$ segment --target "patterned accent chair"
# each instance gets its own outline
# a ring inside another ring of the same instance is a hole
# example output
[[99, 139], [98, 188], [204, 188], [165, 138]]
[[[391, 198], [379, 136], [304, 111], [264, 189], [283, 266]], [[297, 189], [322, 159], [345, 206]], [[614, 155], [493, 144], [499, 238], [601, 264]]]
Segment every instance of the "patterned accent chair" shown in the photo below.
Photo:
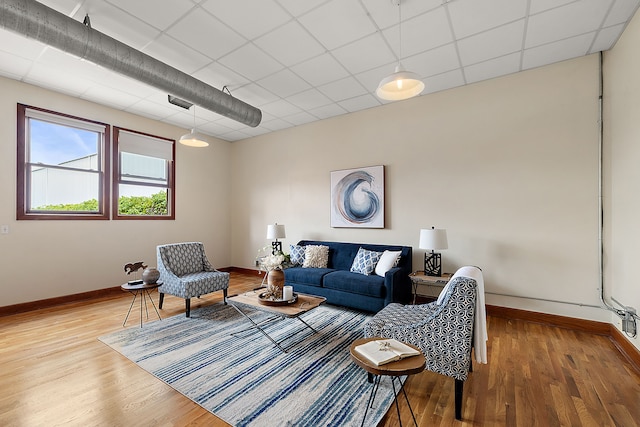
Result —
[[389, 304], [364, 325], [364, 337], [375, 337], [393, 338], [420, 347], [426, 358], [426, 369], [455, 379], [455, 415], [457, 420], [462, 420], [462, 399], [464, 382], [472, 368], [471, 353], [473, 346], [473, 328], [477, 294], [476, 290], [477, 282], [471, 277], [453, 277], [447, 286], [443, 289], [440, 300], [428, 304], [414, 305]]
[[160, 280], [164, 283], [157, 289], [160, 294], [159, 301], [159, 308], [162, 309], [163, 302], [165, 293], [185, 299], [186, 311], [186, 317], [190, 317], [190, 297], [196, 297], [223, 289], [223, 300], [226, 305], [227, 293], [230, 275], [226, 272], [220, 272], [211, 265], [206, 256], [203, 243], [197, 242], [181, 243], [161, 245], [157, 246], [157, 265], [160, 272]]

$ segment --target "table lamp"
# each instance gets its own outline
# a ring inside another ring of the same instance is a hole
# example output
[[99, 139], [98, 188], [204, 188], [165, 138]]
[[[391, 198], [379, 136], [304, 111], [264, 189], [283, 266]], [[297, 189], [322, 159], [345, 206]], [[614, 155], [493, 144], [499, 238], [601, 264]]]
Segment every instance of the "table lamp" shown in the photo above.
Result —
[[424, 249], [431, 250], [431, 252], [425, 252], [424, 269], [424, 274], [430, 276], [442, 276], [441, 259], [441, 254], [433, 251], [440, 249], [447, 249], [448, 247], [446, 231], [445, 229], [436, 229], [433, 227], [430, 229], [421, 229], [420, 232], [419, 248]]
[[285, 225], [275, 223], [268, 225], [267, 232], [267, 239], [276, 239], [272, 243], [272, 254], [274, 255], [278, 253], [282, 253], [282, 243], [277, 240], [280, 238], [285, 238], [286, 236], [285, 229]]

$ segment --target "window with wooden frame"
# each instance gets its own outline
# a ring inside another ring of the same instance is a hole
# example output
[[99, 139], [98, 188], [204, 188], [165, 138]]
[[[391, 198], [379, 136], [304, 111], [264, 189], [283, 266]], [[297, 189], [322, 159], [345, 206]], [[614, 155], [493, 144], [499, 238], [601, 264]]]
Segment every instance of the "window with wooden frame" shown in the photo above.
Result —
[[103, 123], [25, 105], [17, 104], [17, 220], [109, 219], [109, 181], [106, 174], [109, 170], [110, 126]]
[[175, 186], [174, 182], [175, 168], [175, 141], [168, 139], [122, 128], [114, 127], [114, 143], [113, 206], [112, 219], [175, 219]]

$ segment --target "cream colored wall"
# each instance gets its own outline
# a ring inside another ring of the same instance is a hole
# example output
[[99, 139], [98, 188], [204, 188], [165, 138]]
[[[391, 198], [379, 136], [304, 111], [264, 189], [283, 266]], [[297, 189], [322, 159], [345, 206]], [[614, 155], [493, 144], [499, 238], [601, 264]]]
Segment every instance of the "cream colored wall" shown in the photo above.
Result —
[[16, 103], [27, 104], [171, 138], [177, 138], [187, 130], [77, 99], [0, 77], [0, 201], [0, 225], [9, 225], [10, 234], [0, 234], [0, 306], [4, 306], [117, 286], [131, 277], [124, 275], [123, 266], [128, 262], [142, 260], [155, 267], [155, 245], [180, 241], [202, 241], [212, 262], [219, 267], [231, 266], [231, 257], [228, 250], [231, 242], [229, 201], [230, 143], [211, 138], [209, 148], [195, 149], [178, 145], [176, 151], [176, 221], [16, 221]]
[[[597, 165], [598, 57], [594, 55], [463, 87], [334, 118], [233, 143], [232, 194], [233, 218], [232, 264], [252, 268], [257, 249], [270, 243], [265, 238], [267, 224], [275, 222], [286, 224], [285, 246], [302, 238], [410, 245], [414, 247], [413, 269], [421, 269], [424, 251], [417, 248], [420, 229], [434, 226], [447, 229], [450, 249], [443, 251], [444, 271], [453, 271], [461, 265], [474, 264], [483, 267], [489, 304], [598, 320], [609, 320], [608, 314], [598, 308], [598, 230]], [[330, 171], [372, 165], [385, 165], [386, 227], [382, 229], [330, 228]], [[556, 303], [542, 300], [558, 300], [575, 304]]]
[[[611, 296], [626, 306], [640, 310], [640, 287], [636, 268], [640, 252], [640, 227], [639, 223], [640, 199], [640, 59], [636, 53], [640, 44], [640, 16], [636, 15], [614, 48], [604, 56], [604, 101], [605, 157], [606, 173], [604, 182], [605, 194], [605, 264], [606, 268], [605, 287], [607, 297]], [[612, 315], [612, 321], [620, 330], [621, 322], [617, 315]], [[640, 340], [637, 336], [629, 340], [640, 350]]]

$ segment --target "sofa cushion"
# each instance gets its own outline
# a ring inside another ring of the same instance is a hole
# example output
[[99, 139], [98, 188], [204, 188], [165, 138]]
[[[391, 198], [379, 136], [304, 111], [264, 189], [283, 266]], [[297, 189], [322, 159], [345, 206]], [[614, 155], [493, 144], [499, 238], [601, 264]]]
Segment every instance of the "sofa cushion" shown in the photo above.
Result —
[[393, 251], [385, 250], [376, 265], [375, 269], [375, 273], [380, 276], [385, 277], [386, 272], [397, 265], [402, 252], [400, 251]]
[[299, 266], [303, 265], [305, 257], [305, 246], [297, 245], [290, 245], [290, 260], [291, 264], [295, 266]]
[[324, 276], [323, 285], [325, 288], [343, 291], [350, 293], [382, 298], [385, 298], [385, 293], [384, 278], [376, 275], [364, 275], [341, 270], [330, 272]]
[[305, 257], [303, 265], [302, 264], [303, 268], [326, 268], [328, 263], [328, 259], [329, 247], [322, 245], [307, 245], [305, 248]]
[[332, 272], [335, 270], [324, 268], [311, 268], [293, 267], [284, 270], [285, 276], [285, 281], [289, 284], [294, 285], [294, 291], [295, 289], [295, 284], [302, 284], [312, 286], [321, 287], [323, 282], [323, 277], [327, 274]]
[[360, 247], [355, 257], [350, 270], [352, 272], [368, 275], [373, 272], [382, 254], [381, 252], [371, 251]]

